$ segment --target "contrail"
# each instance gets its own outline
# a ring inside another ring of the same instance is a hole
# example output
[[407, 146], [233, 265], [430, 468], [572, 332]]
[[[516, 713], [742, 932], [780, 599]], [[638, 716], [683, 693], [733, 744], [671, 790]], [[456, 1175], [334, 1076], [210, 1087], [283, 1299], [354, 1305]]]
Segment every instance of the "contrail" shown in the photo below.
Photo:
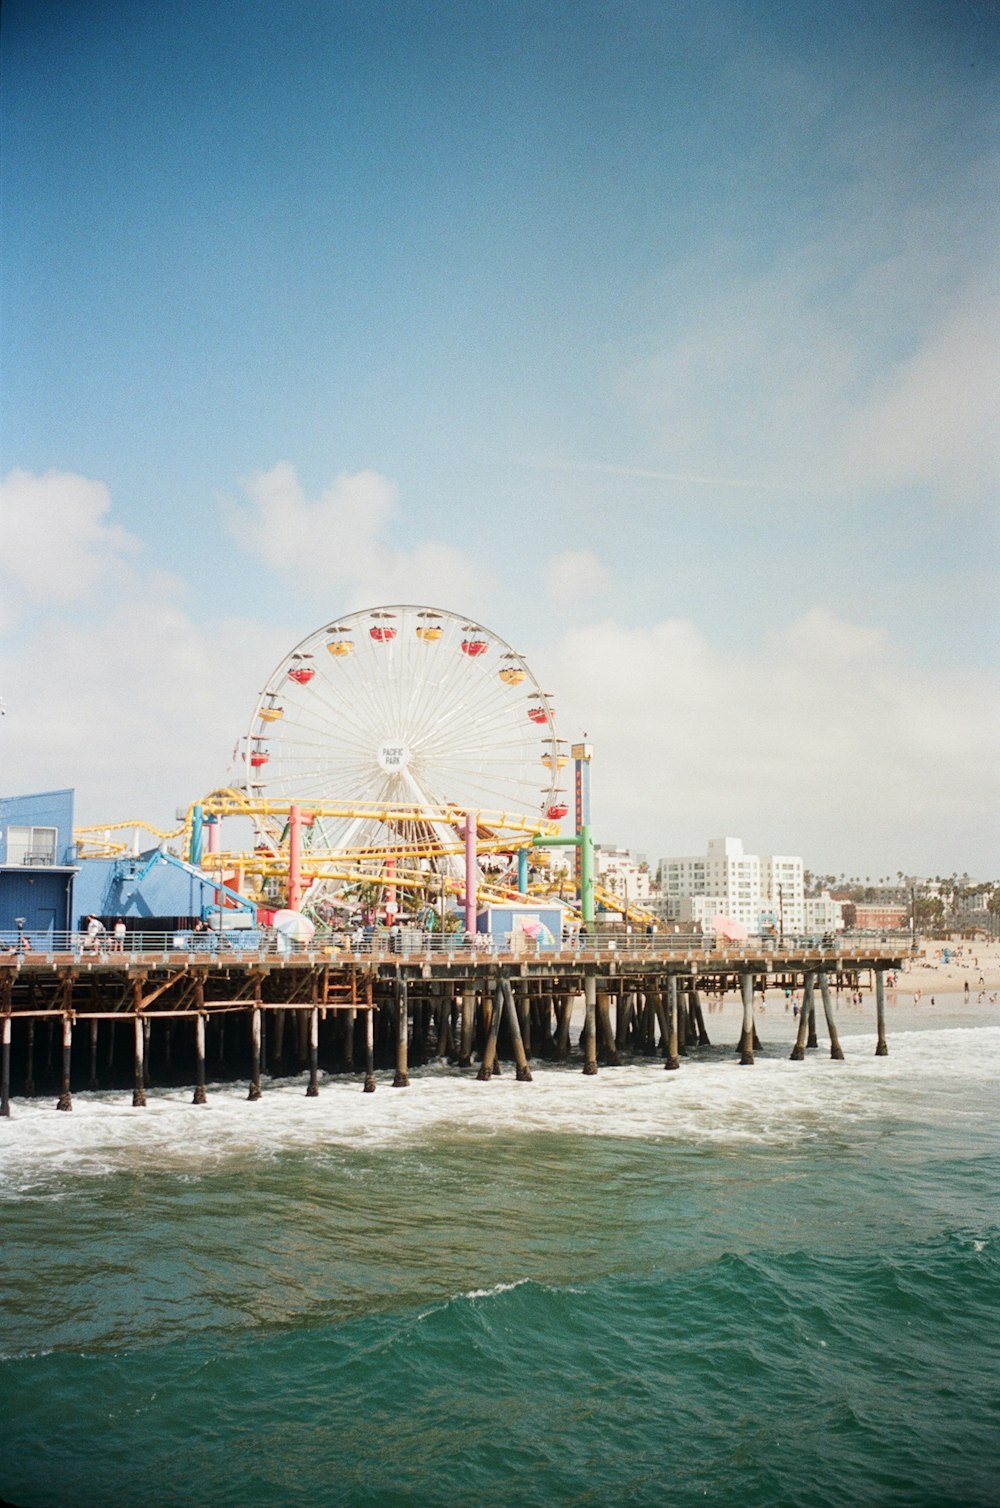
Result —
[[800, 494], [820, 490], [800, 485], [750, 479], [648, 469], [609, 463], [591, 462], [557, 461], [527, 457], [521, 464], [539, 469], [566, 472], [607, 474], [640, 480], [648, 480], [756, 491], [778, 491]]

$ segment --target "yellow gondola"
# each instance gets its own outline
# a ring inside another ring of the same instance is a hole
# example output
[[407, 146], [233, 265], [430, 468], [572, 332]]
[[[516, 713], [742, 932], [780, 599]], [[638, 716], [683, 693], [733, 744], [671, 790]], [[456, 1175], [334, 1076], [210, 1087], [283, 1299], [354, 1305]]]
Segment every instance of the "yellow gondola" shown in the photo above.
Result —
[[353, 641], [349, 640], [334, 640], [327, 643], [326, 647], [329, 653], [335, 657], [344, 657], [350, 655], [354, 649]]
[[442, 628], [434, 626], [418, 626], [415, 631], [417, 637], [424, 642], [435, 642], [441, 638], [443, 633]]
[[526, 677], [526, 672], [522, 669], [511, 666], [506, 666], [499, 671], [499, 676], [502, 681], [509, 685], [519, 685]]

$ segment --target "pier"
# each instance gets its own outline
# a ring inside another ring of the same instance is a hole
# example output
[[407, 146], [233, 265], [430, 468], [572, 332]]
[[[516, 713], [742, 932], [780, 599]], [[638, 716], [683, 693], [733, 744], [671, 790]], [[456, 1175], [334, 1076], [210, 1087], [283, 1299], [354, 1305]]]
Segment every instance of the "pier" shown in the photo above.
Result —
[[530, 1081], [532, 1061], [578, 1061], [584, 1074], [658, 1057], [673, 1072], [709, 1041], [702, 999], [735, 991], [742, 1002], [742, 1029], [734, 1049], [743, 1065], [752, 1066], [758, 1043], [754, 1003], [767, 988], [802, 992], [798, 1035], [790, 1057], [799, 1061], [816, 1042], [816, 1004], [824, 1009], [832, 1058], [842, 1058], [832, 1002], [838, 991], [875, 988], [875, 1054], [887, 1054], [884, 1015], [886, 979], [904, 964], [907, 939], [823, 947], [807, 941], [725, 943], [672, 936], [634, 936], [617, 933], [544, 948], [488, 949], [453, 938], [399, 938], [395, 952], [382, 937], [367, 952], [320, 946], [274, 948], [274, 939], [251, 939], [238, 951], [180, 936], [132, 934], [129, 951], [90, 951], [78, 934], [46, 952], [12, 950], [0, 955], [0, 1115], [9, 1116], [11, 1096], [57, 1095], [56, 1108], [71, 1111], [74, 1089], [131, 1089], [134, 1106], [142, 1107], [150, 1084], [193, 1087], [193, 1103], [205, 1103], [208, 1080], [248, 1082], [248, 1100], [259, 1099], [267, 1077], [302, 1075], [306, 1095], [318, 1095], [320, 1073], [356, 1075], [365, 1092], [375, 1091], [379, 1069], [395, 1087], [406, 1087], [410, 1068], [442, 1058], [486, 1081], [511, 1061], [519, 1080]]

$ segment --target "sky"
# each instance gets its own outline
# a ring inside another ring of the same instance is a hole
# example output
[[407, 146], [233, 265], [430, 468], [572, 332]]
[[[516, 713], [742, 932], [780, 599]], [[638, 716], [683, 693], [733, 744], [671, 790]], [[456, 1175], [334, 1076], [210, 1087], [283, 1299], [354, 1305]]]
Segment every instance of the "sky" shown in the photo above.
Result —
[[711, 836], [741, 836], [749, 852], [801, 854], [814, 872], [1000, 876], [1000, 425], [998, 0], [724, 0], [364, 0], [146, 4], [141, 0], [5, 0], [0, 21], [2, 280], [0, 402], [0, 793], [74, 786], [77, 822], [172, 821], [176, 810], [223, 783], [264, 681], [286, 652], [321, 624], [356, 609], [409, 601], [467, 614], [516, 646], [554, 698], [559, 735], [593, 743], [594, 836], [650, 858], [702, 852]]

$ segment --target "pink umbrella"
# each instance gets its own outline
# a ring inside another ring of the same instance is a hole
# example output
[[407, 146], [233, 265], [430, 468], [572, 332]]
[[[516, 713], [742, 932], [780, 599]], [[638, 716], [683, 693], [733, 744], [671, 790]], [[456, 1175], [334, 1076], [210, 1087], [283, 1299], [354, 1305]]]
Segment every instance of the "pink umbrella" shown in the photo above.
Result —
[[715, 915], [708, 923], [708, 930], [713, 932], [731, 941], [741, 941], [748, 939], [748, 930], [745, 925], [729, 917], [722, 915]]

